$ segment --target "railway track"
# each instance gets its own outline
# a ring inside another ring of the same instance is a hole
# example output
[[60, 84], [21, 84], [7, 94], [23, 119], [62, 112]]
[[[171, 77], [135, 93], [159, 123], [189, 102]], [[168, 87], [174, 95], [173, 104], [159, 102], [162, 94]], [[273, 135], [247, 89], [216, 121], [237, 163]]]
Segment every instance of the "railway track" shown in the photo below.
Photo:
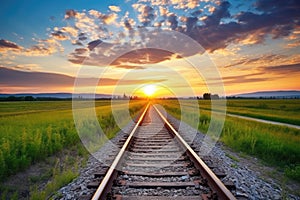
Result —
[[91, 199], [95, 200], [102, 199], [137, 200], [169, 200], [173, 199], [177, 200], [190, 199], [188, 200], [201, 199], [236, 199], [229, 189], [233, 189], [232, 185], [225, 186], [217, 177], [225, 177], [223, 172], [215, 174], [195, 152], [155, 106], [148, 104], [138, 120], [132, 131], [124, 141], [120, 150], [115, 157], [110, 167], [103, 169], [101, 173], [95, 174], [97, 178], [98, 182], [91, 184], [90, 188], [97, 188]]

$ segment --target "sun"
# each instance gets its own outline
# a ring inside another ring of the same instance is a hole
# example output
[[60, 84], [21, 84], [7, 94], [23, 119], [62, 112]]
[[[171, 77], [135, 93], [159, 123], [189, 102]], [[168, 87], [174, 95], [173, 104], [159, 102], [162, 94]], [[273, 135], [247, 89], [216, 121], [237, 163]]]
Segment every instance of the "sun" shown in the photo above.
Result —
[[144, 87], [143, 90], [144, 94], [149, 97], [153, 95], [155, 92], [156, 91], [156, 87], [153, 85], [148, 85]]

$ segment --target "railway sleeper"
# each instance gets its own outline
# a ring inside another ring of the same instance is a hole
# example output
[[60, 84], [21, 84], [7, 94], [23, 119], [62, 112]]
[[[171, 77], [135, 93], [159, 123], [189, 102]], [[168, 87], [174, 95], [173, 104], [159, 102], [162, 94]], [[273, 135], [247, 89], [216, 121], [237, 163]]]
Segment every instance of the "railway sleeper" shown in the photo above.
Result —
[[178, 147], [179, 146], [171, 145], [164, 145], [166, 144], [162, 145], [150, 145], [144, 144], [146, 145], [133, 145], [133, 148], [138, 149], [163, 149], [161, 148], [166, 149], [170, 149], [174, 148], [173, 149]]
[[156, 177], [172, 177], [185, 176], [190, 175], [186, 172], [161, 172], [163, 173], [151, 172], [152, 173], [141, 171], [126, 171], [123, 173], [131, 176], [139, 176]]
[[165, 161], [184, 161], [188, 160], [188, 158], [183, 156], [177, 157], [166, 157], [168, 158], [160, 157], [142, 157], [134, 156], [130, 156], [128, 157], [127, 158], [127, 159], [140, 161], [155, 161], [153, 162], [158, 161], [156, 162]]
[[200, 200], [204, 199], [200, 196], [173, 196], [169, 197], [165, 196], [130, 196], [124, 195], [126, 196], [118, 195], [114, 195], [113, 199], [116, 200], [187, 200], [185, 199], [194, 200]]
[[130, 167], [143, 168], [158, 168], [173, 167], [177, 168], [178, 167], [186, 167], [190, 166], [190, 162], [180, 163], [175, 163], [171, 165], [170, 164], [169, 162], [165, 163], [138, 163], [128, 162], [123, 165], [125, 165]]
[[164, 188], [174, 188], [179, 189], [177, 188], [182, 188], [184, 189], [188, 187], [192, 187], [199, 188], [199, 182], [195, 181], [197, 182], [188, 181], [190, 182], [139, 182], [137, 181], [133, 182], [129, 182], [125, 180], [121, 180], [117, 183], [121, 186], [125, 186], [131, 188], [159, 188], [157, 187]]

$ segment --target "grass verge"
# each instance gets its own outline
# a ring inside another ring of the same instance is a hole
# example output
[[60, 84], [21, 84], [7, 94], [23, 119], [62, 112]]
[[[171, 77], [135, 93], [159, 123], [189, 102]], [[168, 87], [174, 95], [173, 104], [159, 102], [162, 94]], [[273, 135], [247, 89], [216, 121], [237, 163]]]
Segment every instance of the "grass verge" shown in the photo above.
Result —
[[[0, 114], [0, 132], [2, 133], [0, 141], [0, 189], [1, 187], [0, 196], [3, 198], [11, 198], [15, 196], [19, 197], [19, 193], [12, 193], [11, 188], [7, 188], [1, 184], [18, 172], [24, 171], [31, 166], [40, 162], [48, 162], [52, 156], [69, 149], [76, 148], [76, 156], [70, 156], [63, 160], [59, 157], [57, 162], [61, 164], [54, 163], [55, 167], [42, 174], [28, 178], [31, 183], [31, 197], [34, 199], [44, 197], [48, 198], [59, 188], [69, 182], [78, 175], [78, 168], [82, 166], [82, 159], [86, 159], [85, 147], [82, 144], [75, 128], [70, 102], [53, 102], [52, 107], [50, 102], [43, 104], [46, 108], [40, 107], [37, 112], [32, 112], [23, 107], [24, 114], [16, 113], [17, 108], [9, 109], [9, 107], [15, 105], [14, 102], [8, 103], [6, 101], [2, 107], [8, 107], [1, 118], [1, 111]], [[112, 138], [120, 130], [114, 119], [111, 109], [110, 101], [97, 101], [95, 109], [98, 121], [107, 138]], [[133, 101], [129, 102], [129, 109], [126, 101], [120, 100], [118, 107], [119, 116], [124, 125], [128, 123], [130, 119], [122, 110], [129, 110], [131, 116], [135, 116], [146, 103], [143, 101]], [[43, 181], [47, 181], [47, 186], [39, 187]], [[38, 102], [31, 102], [38, 106], [42, 105]], [[6, 113], [8, 109], [14, 114]], [[18, 102], [19, 107], [24, 104]], [[51, 162], [48, 167], [54, 165]], [[61, 109], [56, 110], [57, 106]]]
[[[258, 122], [235, 118], [227, 116], [225, 122], [221, 135], [220, 140], [226, 145], [239, 152], [240, 151], [259, 158], [265, 163], [276, 167], [280, 170], [285, 172], [285, 176], [297, 181], [300, 182], [300, 131], [296, 129], [286, 127], [277, 125], [266, 124]], [[201, 132], [206, 133], [210, 124], [211, 113], [207, 110], [201, 110], [198, 128]], [[159, 101], [159, 103], [163, 105], [168, 112], [180, 120], [181, 117], [178, 102]]]

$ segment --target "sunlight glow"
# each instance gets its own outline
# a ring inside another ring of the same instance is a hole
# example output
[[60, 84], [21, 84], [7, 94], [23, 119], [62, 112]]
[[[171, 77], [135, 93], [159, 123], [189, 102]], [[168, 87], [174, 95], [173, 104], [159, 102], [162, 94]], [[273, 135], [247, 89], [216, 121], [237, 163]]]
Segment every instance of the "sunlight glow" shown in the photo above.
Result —
[[143, 91], [146, 96], [150, 97], [155, 93], [156, 89], [155, 85], [146, 85], [143, 89]]

